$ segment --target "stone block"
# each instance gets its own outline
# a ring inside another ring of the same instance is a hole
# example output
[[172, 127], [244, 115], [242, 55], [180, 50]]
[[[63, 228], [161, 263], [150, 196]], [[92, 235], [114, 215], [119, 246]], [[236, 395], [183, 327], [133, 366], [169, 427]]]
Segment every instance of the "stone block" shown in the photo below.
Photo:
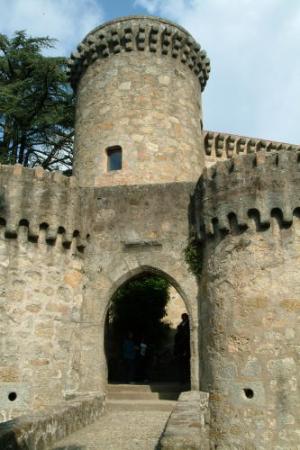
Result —
[[101, 414], [103, 410], [105, 401], [104, 396], [98, 396], [94, 397], [85, 397], [70, 401], [56, 407], [50, 408], [42, 413], [38, 413], [17, 418], [0, 424], [0, 449], [13, 450], [27, 449], [34, 450], [47, 450], [53, 446], [56, 441], [60, 440], [69, 434], [95, 421]]
[[175, 407], [170, 416], [165, 429], [160, 440], [160, 450], [209, 450], [209, 415], [208, 404], [209, 396], [207, 393], [199, 391], [191, 391], [189, 392], [185, 392], [180, 395]]

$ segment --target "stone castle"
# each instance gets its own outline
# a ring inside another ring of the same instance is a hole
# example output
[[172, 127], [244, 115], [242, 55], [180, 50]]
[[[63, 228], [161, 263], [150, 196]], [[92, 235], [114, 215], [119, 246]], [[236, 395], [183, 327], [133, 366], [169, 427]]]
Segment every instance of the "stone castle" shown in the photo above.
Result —
[[[107, 366], [104, 348], [104, 325], [111, 297], [123, 283], [140, 274], [155, 273], [167, 278], [182, 297], [191, 319], [191, 390], [207, 393], [208, 397], [202, 431], [207, 439], [200, 448], [241, 449], [300, 449], [300, 441], [300, 322], [300, 147], [269, 141], [203, 130], [201, 95], [209, 78], [210, 64], [206, 54], [186, 30], [166, 20], [152, 17], [126, 17], [102, 25], [88, 34], [70, 59], [70, 81], [77, 94], [74, 161], [73, 176], [46, 172], [42, 168], [28, 169], [18, 165], [0, 167], [0, 234], [1, 325], [0, 412], [2, 421], [55, 407], [91, 408], [90, 419], [97, 415], [98, 402], [107, 389]], [[81, 418], [73, 418], [77, 426], [82, 425]]]

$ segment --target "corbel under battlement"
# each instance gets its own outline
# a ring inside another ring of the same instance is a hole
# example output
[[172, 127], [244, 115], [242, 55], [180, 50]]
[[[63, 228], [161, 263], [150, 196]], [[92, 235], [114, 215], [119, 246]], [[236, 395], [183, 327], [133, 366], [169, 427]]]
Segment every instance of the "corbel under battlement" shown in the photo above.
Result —
[[10, 166], [0, 165], [0, 224], [5, 238], [18, 238], [20, 228], [26, 228], [29, 241], [36, 242], [44, 239], [47, 244], [55, 243], [58, 238], [64, 247], [68, 249], [75, 238], [77, 247], [82, 250], [86, 246], [87, 233], [81, 217], [81, 201], [75, 177], [66, 177], [60, 172], [48, 172], [39, 167], [33, 169], [25, 168], [20, 165]]
[[195, 219], [198, 239], [202, 240], [209, 236], [214, 236], [220, 231], [238, 233], [250, 227], [254, 220], [258, 232], [270, 227], [272, 217], [276, 218], [281, 228], [289, 227], [295, 219], [300, 217], [300, 152], [295, 150], [284, 152], [276, 152], [269, 154], [265, 151], [261, 151], [255, 154], [240, 156], [230, 160], [220, 161], [205, 170], [198, 183], [195, 194]]
[[300, 145], [296, 145], [274, 141], [231, 134], [212, 131], [204, 131], [204, 145], [206, 164], [208, 166], [220, 160], [230, 159], [237, 156], [256, 153], [262, 150], [267, 152], [296, 150], [300, 151]]
[[210, 62], [205, 52], [189, 33], [183, 28], [167, 20], [155, 17], [139, 16], [130, 16], [112, 21], [94, 29], [88, 34], [78, 46], [76, 52], [72, 53], [69, 63], [69, 70], [71, 86], [75, 89], [80, 78], [88, 66], [98, 59], [105, 59], [123, 52], [148, 52], [170, 57], [188, 66], [194, 74], [198, 77], [202, 90], [204, 90], [210, 71]]

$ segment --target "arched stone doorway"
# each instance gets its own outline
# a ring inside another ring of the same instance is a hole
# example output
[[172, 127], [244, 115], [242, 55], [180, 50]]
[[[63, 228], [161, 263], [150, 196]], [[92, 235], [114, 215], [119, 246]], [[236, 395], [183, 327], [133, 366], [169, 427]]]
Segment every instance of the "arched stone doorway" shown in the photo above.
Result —
[[[158, 253], [154, 256], [149, 254], [140, 254], [138, 259], [134, 253], [130, 259], [118, 259], [117, 263], [110, 260], [108, 265], [102, 266], [100, 270], [92, 276], [84, 292], [84, 304], [83, 315], [84, 321], [81, 327], [81, 343], [82, 347], [80, 367], [81, 374], [80, 385], [83, 392], [87, 391], [106, 392], [107, 388], [108, 373], [107, 360], [105, 352], [105, 324], [112, 297], [119, 288], [129, 280], [144, 273], [154, 273], [167, 279], [182, 299], [190, 318], [190, 342], [191, 356], [190, 360], [191, 382], [191, 389], [199, 390], [199, 346], [198, 325], [199, 321], [198, 312], [198, 287], [197, 282], [193, 274], [187, 270], [184, 261], [174, 259], [172, 254], [168, 255]], [[155, 266], [152, 264], [155, 258]]]
[[[162, 383], [166, 382], [179, 383], [186, 388], [190, 388], [190, 332], [188, 311], [183, 299], [165, 274], [159, 271], [148, 268], [125, 281], [116, 291], [113, 295], [106, 315], [104, 339], [108, 378], [108, 382], [130, 382], [141, 383], [145, 382]], [[129, 361], [131, 367], [129, 375], [128, 368]], [[127, 355], [129, 345], [130, 355]], [[130, 357], [130, 362], [126, 357]]]

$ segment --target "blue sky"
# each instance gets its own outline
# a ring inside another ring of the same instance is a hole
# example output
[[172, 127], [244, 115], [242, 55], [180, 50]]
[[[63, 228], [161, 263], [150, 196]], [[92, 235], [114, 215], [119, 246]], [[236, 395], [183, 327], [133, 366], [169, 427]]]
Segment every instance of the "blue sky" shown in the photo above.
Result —
[[48, 35], [59, 40], [54, 53], [68, 55], [88, 31], [105, 21], [121, 16], [133, 14], [148, 14], [159, 15], [183, 25], [207, 51], [212, 67], [211, 77], [203, 94], [204, 112], [204, 127], [209, 129], [300, 144], [300, 0], [72, 0], [0, 0], [0, 32], [11, 35], [14, 30], [25, 29], [32, 35]]

